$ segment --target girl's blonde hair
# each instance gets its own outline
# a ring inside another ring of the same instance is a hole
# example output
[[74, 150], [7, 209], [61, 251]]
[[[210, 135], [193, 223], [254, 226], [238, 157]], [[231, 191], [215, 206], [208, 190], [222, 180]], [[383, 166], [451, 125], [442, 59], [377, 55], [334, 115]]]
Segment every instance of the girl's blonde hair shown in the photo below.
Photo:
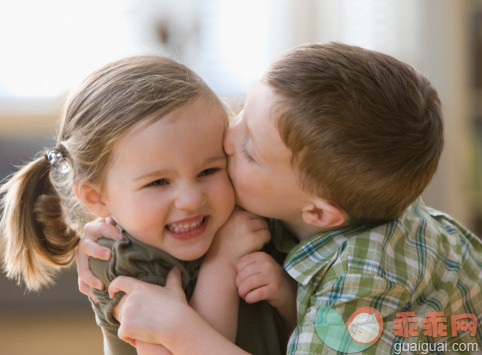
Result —
[[87, 181], [101, 185], [114, 147], [121, 137], [132, 127], [141, 121], [152, 123], [178, 108], [190, 103], [199, 98], [204, 98], [222, 110], [223, 106], [209, 87], [192, 71], [183, 65], [165, 57], [155, 56], [138, 56], [120, 60], [109, 64], [91, 74], [69, 98], [63, 112], [55, 149], [72, 165], [69, 173], [63, 173], [51, 165], [44, 155], [47, 151], [41, 152], [38, 157], [13, 174], [1, 188], [3, 215], [0, 224], [0, 232], [5, 245], [4, 265], [8, 277], [16, 279], [18, 283], [24, 282], [28, 289], [37, 290], [43, 285], [52, 283], [52, 278], [59, 267], [71, 264], [84, 224], [94, 217], [76, 200], [72, 185]]

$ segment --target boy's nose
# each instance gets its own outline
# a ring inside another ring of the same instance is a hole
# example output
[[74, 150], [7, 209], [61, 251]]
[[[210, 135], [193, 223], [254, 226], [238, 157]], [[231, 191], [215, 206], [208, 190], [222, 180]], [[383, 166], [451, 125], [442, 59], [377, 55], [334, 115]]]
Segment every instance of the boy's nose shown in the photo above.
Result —
[[225, 132], [225, 134], [223, 144], [224, 150], [227, 155], [233, 155], [235, 151], [234, 140], [235, 131], [235, 127], [229, 127]]
[[242, 118], [243, 111], [241, 111], [237, 116], [230, 126], [225, 132], [224, 141], [223, 140], [223, 145], [225, 152], [228, 156], [233, 155], [234, 155], [236, 150], [237, 138], [239, 135], [239, 129]]
[[180, 210], [194, 211], [198, 210], [206, 204], [206, 199], [203, 191], [199, 188], [194, 186], [190, 187], [185, 186], [180, 192], [174, 203], [175, 207]]

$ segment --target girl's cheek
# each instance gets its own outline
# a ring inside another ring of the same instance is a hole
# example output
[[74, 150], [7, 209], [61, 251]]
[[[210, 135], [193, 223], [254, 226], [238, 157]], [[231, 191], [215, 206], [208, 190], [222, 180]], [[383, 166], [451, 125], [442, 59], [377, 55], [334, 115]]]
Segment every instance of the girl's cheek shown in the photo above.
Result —
[[234, 191], [230, 181], [226, 173], [222, 176], [218, 179], [213, 179], [210, 185], [210, 190], [213, 197], [217, 199], [225, 205], [229, 206], [232, 205], [234, 206]]
[[153, 193], [149, 194], [146, 194], [144, 199], [138, 204], [143, 206], [146, 211], [153, 211], [153, 210], [157, 211], [166, 209], [169, 204], [169, 198], [168, 194], [160, 193]]

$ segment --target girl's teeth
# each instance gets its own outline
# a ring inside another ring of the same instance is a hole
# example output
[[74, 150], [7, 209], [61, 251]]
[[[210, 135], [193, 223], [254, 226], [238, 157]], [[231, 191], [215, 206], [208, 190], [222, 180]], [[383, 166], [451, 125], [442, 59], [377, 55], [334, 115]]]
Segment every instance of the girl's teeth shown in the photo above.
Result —
[[182, 232], [187, 232], [198, 227], [203, 223], [204, 217], [200, 219], [200, 220], [189, 223], [180, 224], [174, 223], [171, 224], [167, 226], [168, 229], [177, 233]]

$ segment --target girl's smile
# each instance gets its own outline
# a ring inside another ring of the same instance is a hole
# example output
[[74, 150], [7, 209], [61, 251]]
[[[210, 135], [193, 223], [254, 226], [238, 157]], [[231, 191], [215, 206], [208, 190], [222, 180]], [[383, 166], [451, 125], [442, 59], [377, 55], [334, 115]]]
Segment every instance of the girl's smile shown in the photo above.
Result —
[[206, 229], [208, 222], [208, 216], [196, 216], [198, 217], [187, 218], [183, 220], [176, 222], [171, 223], [166, 225], [167, 233], [172, 237], [181, 240], [186, 240], [195, 238], [201, 235]]

